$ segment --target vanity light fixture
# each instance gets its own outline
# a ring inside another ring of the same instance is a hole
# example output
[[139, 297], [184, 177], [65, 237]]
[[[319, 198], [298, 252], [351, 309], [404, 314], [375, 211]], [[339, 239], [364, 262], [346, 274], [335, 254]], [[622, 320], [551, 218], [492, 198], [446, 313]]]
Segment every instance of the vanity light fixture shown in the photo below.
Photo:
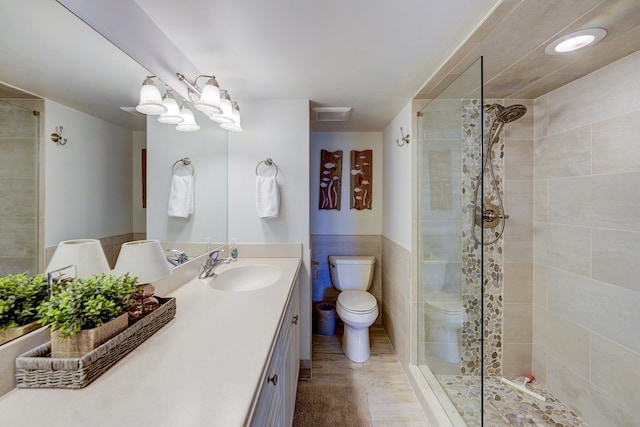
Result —
[[600, 28], [591, 28], [574, 32], [561, 37], [555, 40], [545, 48], [545, 52], [548, 54], [554, 55], [571, 52], [595, 43], [601, 40], [607, 35], [607, 30]]
[[189, 107], [186, 101], [182, 105], [180, 112], [181, 117], [183, 118], [183, 122], [176, 124], [176, 130], [183, 132], [194, 132], [199, 130], [200, 128], [195, 119], [194, 113], [192, 111]]
[[151, 115], [159, 115], [166, 112], [167, 108], [163, 105], [162, 98], [160, 91], [153, 81], [154, 76], [147, 76], [140, 90], [140, 99], [138, 105], [136, 106], [136, 110], [144, 114]]
[[232, 115], [233, 123], [221, 123], [220, 126], [222, 128], [229, 131], [239, 132], [243, 132], [240, 123], [240, 112], [239, 107], [236, 101], [232, 101]]
[[183, 122], [184, 120], [180, 112], [180, 108], [171, 90], [167, 90], [164, 95], [162, 99], [162, 104], [166, 107], [167, 111], [159, 116], [158, 121], [165, 124], [178, 124]]
[[227, 123], [233, 123], [232, 113], [233, 111], [230, 97], [228, 91], [222, 89], [220, 101], [221, 113], [209, 115], [210, 119], [220, 124]]
[[[205, 114], [212, 120], [220, 124], [224, 130], [241, 131], [240, 123], [240, 111], [236, 101], [232, 104], [228, 91], [221, 89], [214, 75], [199, 75], [192, 83], [182, 73], [176, 73], [177, 78], [187, 86], [188, 96], [179, 108], [174, 95], [169, 88], [163, 97], [153, 80], [157, 76], [147, 76], [140, 91], [140, 100], [135, 110], [148, 115], [159, 115], [158, 121], [167, 124], [177, 124], [176, 129], [183, 132], [192, 132], [201, 129], [195, 119], [194, 113], [189, 104]], [[208, 79], [202, 88], [198, 84], [198, 80], [204, 78]]]

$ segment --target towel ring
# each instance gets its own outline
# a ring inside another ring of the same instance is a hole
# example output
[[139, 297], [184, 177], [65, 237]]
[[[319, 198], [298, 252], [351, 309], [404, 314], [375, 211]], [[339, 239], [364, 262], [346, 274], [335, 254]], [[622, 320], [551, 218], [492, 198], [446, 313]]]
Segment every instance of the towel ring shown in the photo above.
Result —
[[256, 175], [259, 176], [258, 170], [260, 166], [260, 165], [264, 163], [267, 166], [271, 166], [275, 168], [275, 172], [274, 177], [277, 177], [278, 173], [278, 168], [271, 158], [268, 158], [264, 160], [259, 162], [256, 167]]
[[175, 162], [174, 163], [172, 167], [172, 174], [175, 175], [176, 166], [178, 166], [181, 162], [183, 166], [192, 168], [191, 169], [191, 176], [193, 176], [195, 171], [195, 170], [189, 157], [185, 157], [185, 158], [180, 159]]

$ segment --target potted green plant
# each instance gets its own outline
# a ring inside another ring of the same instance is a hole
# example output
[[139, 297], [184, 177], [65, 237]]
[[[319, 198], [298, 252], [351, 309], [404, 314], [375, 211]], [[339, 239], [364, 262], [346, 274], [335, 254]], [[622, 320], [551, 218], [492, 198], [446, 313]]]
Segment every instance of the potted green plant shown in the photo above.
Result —
[[47, 277], [42, 274], [30, 277], [25, 273], [10, 275], [0, 278], [0, 345], [19, 337], [40, 327], [37, 321], [39, 319], [38, 308], [48, 296]]
[[44, 325], [49, 324], [51, 328], [51, 357], [60, 358], [78, 358], [102, 344], [128, 327], [128, 310], [139, 291], [136, 277], [131, 277], [127, 274], [122, 276], [103, 274], [83, 279], [63, 280], [53, 286], [52, 297], [40, 307], [41, 318], [40, 323]]

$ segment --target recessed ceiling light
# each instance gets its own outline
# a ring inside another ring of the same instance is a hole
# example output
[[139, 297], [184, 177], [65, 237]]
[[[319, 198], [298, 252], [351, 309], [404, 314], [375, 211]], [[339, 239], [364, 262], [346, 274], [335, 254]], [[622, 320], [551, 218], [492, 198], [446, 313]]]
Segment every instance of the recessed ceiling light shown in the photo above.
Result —
[[606, 36], [607, 32], [601, 28], [593, 28], [591, 29], [587, 29], [568, 34], [557, 39], [550, 44], [545, 49], [545, 53], [553, 55], [570, 52], [587, 46], [597, 42]]

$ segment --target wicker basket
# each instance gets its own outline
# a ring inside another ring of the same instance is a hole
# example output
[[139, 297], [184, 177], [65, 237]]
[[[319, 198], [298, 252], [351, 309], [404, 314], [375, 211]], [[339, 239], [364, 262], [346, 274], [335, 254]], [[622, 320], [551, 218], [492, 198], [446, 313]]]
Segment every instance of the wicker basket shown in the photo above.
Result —
[[167, 323], [175, 316], [176, 308], [175, 298], [164, 298], [156, 297], [161, 303], [160, 307], [94, 350], [79, 358], [50, 358], [51, 343], [49, 342], [19, 356], [16, 360], [16, 387], [21, 388], [66, 388], [77, 389], [85, 387]]

